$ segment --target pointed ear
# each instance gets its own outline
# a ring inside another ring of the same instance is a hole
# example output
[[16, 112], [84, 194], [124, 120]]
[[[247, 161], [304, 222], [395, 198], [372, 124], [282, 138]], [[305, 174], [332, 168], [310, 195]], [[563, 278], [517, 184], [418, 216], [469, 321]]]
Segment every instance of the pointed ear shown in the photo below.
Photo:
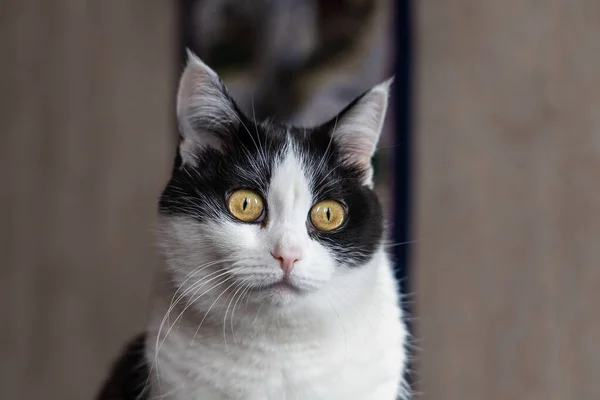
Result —
[[180, 80], [177, 98], [177, 115], [181, 139], [179, 147], [180, 154], [183, 162], [195, 164], [198, 152], [208, 147], [220, 149], [225, 139], [234, 132], [240, 120], [237, 108], [216, 73], [188, 49], [188, 62]]
[[356, 99], [337, 116], [335, 120], [328, 123], [331, 127], [331, 135], [341, 151], [347, 164], [359, 167], [365, 171], [364, 185], [372, 186], [373, 171], [371, 161], [376, 149], [386, 115], [390, 87], [393, 82], [393, 78], [390, 79], [374, 87]]

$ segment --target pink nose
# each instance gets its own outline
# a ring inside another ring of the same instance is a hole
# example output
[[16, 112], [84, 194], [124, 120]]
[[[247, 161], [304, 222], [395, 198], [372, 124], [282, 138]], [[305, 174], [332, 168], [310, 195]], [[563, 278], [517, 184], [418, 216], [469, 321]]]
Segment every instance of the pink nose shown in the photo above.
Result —
[[290, 248], [284, 249], [279, 246], [278, 245], [271, 254], [275, 259], [279, 261], [281, 269], [286, 275], [290, 274], [294, 266], [295, 262], [299, 261], [301, 258], [299, 250], [294, 248]]

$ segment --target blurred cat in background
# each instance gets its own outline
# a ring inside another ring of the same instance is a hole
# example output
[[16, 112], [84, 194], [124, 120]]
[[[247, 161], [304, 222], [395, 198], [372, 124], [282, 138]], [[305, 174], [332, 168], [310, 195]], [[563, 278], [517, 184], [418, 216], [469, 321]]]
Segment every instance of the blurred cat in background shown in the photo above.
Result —
[[251, 1], [229, 0], [187, 0], [184, 23], [187, 27], [185, 39], [191, 49], [216, 70], [243, 111], [248, 112], [254, 107], [255, 116], [259, 119], [275, 117], [281, 121], [303, 126], [321, 123], [330, 118], [357, 96], [388, 76], [391, 68], [390, 24], [392, 5], [389, 0], [258, 0]]

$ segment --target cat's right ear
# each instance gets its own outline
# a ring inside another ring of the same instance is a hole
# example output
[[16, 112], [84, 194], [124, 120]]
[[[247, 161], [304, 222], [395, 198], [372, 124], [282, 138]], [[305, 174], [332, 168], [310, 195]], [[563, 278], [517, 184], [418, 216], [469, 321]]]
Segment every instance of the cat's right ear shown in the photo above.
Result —
[[188, 49], [188, 62], [180, 80], [177, 98], [177, 117], [181, 138], [179, 146], [179, 150], [183, 163], [195, 165], [198, 153], [204, 149], [209, 148], [220, 149], [225, 139], [235, 131], [240, 121], [237, 108], [216, 73]]

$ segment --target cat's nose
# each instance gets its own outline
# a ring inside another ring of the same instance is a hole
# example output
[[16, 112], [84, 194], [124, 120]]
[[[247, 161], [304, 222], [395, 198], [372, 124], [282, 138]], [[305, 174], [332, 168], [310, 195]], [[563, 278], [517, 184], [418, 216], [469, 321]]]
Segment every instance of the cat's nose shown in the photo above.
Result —
[[299, 250], [295, 248], [284, 248], [277, 246], [271, 254], [275, 259], [279, 261], [281, 268], [285, 275], [289, 275], [294, 267], [294, 264], [301, 259], [301, 255]]

